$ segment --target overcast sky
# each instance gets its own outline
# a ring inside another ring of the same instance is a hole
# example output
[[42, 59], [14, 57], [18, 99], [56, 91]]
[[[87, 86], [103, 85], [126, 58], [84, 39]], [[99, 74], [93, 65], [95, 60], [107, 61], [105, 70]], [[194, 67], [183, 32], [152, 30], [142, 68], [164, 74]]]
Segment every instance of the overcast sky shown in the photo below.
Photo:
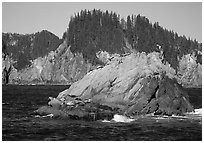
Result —
[[111, 3], [107, 2], [99, 3], [100, 2], [95, 3], [91, 2], [85, 3], [80, 2], [76, 3], [71, 2], [67, 3], [18, 3], [13, 3], [3, 2], [2, 5], [2, 31], [5, 32], [19, 33], [23, 34], [30, 33], [34, 33], [45, 29], [55, 34], [61, 38], [63, 33], [67, 29], [70, 17], [75, 13], [76, 13], [83, 9], [91, 10], [95, 8], [103, 10], [109, 10], [115, 12], [120, 15], [126, 19], [127, 15], [135, 14], [134, 15], [140, 14], [147, 17], [151, 22], [158, 22], [163, 27], [169, 30], [172, 30], [176, 32], [180, 35], [184, 35], [193, 39], [197, 39], [200, 43], [202, 40], [202, 3], [192, 3], [188, 2], [184, 3], [169, 3], [165, 2], [161, 3], [148, 3], [150, 2], [143, 3], [139, 2], [117, 3]]

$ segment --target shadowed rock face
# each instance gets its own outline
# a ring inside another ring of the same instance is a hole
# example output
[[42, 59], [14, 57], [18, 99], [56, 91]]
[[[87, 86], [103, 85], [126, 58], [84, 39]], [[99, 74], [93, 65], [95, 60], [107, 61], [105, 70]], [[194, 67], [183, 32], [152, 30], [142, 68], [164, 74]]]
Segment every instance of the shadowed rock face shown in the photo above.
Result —
[[165, 76], [161, 79], [151, 78], [147, 79], [147, 82], [142, 88], [136, 97], [134, 97], [134, 101], [129, 104], [128, 103], [128, 107], [126, 107], [125, 114], [131, 115], [146, 114], [152, 113], [156, 114], [169, 115], [175, 114], [176, 115], [183, 115], [183, 113], [193, 111], [193, 106], [189, 103], [188, 98], [188, 94], [183, 90], [181, 86], [177, 84], [176, 80], [169, 79], [169, 78]]
[[[134, 116], [148, 114], [152, 113], [162, 115], [170, 115], [174, 114], [178, 115], [182, 115], [186, 112], [194, 111], [192, 106], [188, 100], [188, 95], [173, 77], [174, 77], [174, 73], [165, 65], [161, 63], [160, 59], [155, 58], [154, 54], [150, 54], [146, 56], [143, 54], [133, 54], [123, 57], [117, 57], [112, 59], [112, 61], [102, 68], [91, 71], [80, 80], [72, 84], [70, 88], [60, 93], [56, 99], [56, 100], [60, 101], [59, 105], [60, 105], [59, 111], [64, 113], [68, 116], [74, 116], [81, 118], [94, 115], [94, 119], [100, 115], [101, 119], [111, 116], [111, 117], [115, 114], [123, 114], [129, 116]], [[76, 97], [81, 99], [83, 102], [87, 99], [91, 99], [89, 103], [80, 104], [76, 101]], [[74, 102], [71, 107], [63, 103]], [[55, 110], [56, 104], [51, 107], [48, 107], [50, 112], [50, 108]], [[45, 110], [41, 110], [40, 114], [41, 112]]]

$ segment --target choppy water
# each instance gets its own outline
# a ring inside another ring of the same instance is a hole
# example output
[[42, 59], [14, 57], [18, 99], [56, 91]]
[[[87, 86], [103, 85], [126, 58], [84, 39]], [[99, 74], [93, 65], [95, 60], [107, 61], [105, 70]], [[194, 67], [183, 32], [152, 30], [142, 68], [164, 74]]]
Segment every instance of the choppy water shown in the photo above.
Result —
[[[48, 140], [79, 140], [83, 141], [90, 140], [100, 140], [105, 141], [116, 140], [128, 140], [126, 141], [136, 140], [134, 141], [141, 140], [149, 141], [160, 140], [164, 141], [166, 140], [171, 141], [178, 140], [202, 140], [202, 127], [201, 118], [200, 114], [189, 114], [186, 118], [180, 117], [146, 117], [140, 118], [128, 123], [121, 122], [107, 121], [98, 121], [90, 122], [86, 121], [68, 120], [63, 120], [53, 119], [49, 117], [40, 117], [33, 114], [33, 111], [39, 107], [46, 104], [49, 96], [56, 97], [58, 94], [60, 92], [67, 88], [66, 86], [26, 86], [8, 85], [3, 87], [2, 94], [2, 140], [16, 141], [23, 140], [34, 140], [32, 141], [41, 140], [39, 141]], [[202, 89], [188, 89], [190, 96], [190, 100], [196, 108], [202, 108]]]

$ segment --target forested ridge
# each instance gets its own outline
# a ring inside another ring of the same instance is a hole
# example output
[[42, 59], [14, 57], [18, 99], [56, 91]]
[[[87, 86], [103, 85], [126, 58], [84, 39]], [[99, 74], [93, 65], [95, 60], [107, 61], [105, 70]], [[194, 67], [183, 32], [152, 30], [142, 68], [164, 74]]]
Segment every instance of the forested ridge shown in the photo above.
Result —
[[36, 34], [26, 34], [26, 35], [14, 33], [15, 34], [9, 33], [3, 33], [2, 36], [2, 51], [5, 55], [9, 55], [15, 62], [14, 67], [18, 70], [20, 70], [29, 66], [30, 64], [31, 66], [31, 60], [33, 60], [39, 57], [42, 57], [46, 55], [51, 51], [56, 49], [62, 42], [59, 38], [50, 32], [43, 30], [43, 31], [35, 33]]
[[140, 52], [146, 52], [147, 54], [154, 51], [160, 52], [163, 51], [164, 58], [164, 62], [167, 61], [176, 71], [178, 67], [179, 61], [183, 55], [190, 54], [194, 54], [197, 59], [197, 62], [202, 64], [202, 44], [195, 40], [193, 40], [184, 36], [179, 36], [176, 32], [168, 30], [160, 26], [158, 22], [154, 23], [151, 23], [148, 18], [140, 15], [130, 15], [125, 18], [121, 18], [120, 15], [116, 14], [115, 12], [105, 11], [95, 9], [91, 11], [87, 10], [82, 10], [71, 17], [68, 26], [67, 30], [64, 34], [62, 39], [60, 39], [52, 33], [45, 30], [38, 32], [34, 34], [28, 34], [24, 35], [20, 34], [2, 33], [2, 45], [3, 53], [8, 54], [15, 62], [14, 66], [18, 71], [31, 65], [31, 61], [39, 57], [42, 57], [46, 55], [51, 51], [55, 50], [63, 42], [61, 41], [66, 39], [67, 45], [71, 47], [70, 49], [72, 53], [82, 53], [83, 58], [94, 65], [99, 64], [103, 64], [96, 56], [97, 51], [106, 51], [112, 54], [114, 53], [123, 54], [127, 52], [127, 42], [133, 50]]
[[168, 30], [159, 25], [159, 23], [157, 22], [153, 24], [146, 17], [139, 15], [131, 15], [127, 16], [126, 21], [124, 18], [120, 18], [120, 15], [116, 14], [115, 12], [103, 11], [95, 9], [91, 11], [87, 10], [82, 10], [73, 16], [72, 16], [70, 21], [69, 26], [63, 37], [68, 39], [67, 45], [71, 46], [71, 51], [74, 53], [82, 53], [84, 58], [90, 61], [95, 65], [96, 57], [96, 52], [100, 51], [100, 50], [109, 52], [110, 53], [117, 53], [122, 54], [124, 53], [125, 39], [127, 39], [132, 48], [139, 52], [144, 52], [149, 53], [155, 51], [163, 51], [164, 57], [164, 61], [168, 61], [174, 69], [177, 69], [179, 60], [183, 55], [188, 54], [192, 54], [194, 53], [197, 58], [197, 62], [202, 63], [201, 56], [203, 56], [199, 53], [202, 49], [202, 44], [195, 40], [193, 40], [184, 36], [179, 36], [176, 32]]

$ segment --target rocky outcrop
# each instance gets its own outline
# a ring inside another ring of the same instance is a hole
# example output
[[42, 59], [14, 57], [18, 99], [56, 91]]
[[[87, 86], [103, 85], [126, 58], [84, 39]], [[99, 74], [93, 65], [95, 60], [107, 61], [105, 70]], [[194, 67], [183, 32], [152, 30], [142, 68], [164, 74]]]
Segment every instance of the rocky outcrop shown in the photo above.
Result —
[[202, 85], [202, 66], [201, 64], [196, 62], [197, 60], [197, 56], [196, 58], [195, 53], [191, 54], [184, 55], [179, 61], [179, 65], [178, 74], [178, 82], [182, 84], [183, 86], [188, 87], [201, 87]]
[[[101, 114], [112, 116], [117, 113], [129, 116], [134, 116], [153, 113], [155, 114], [170, 115], [174, 114], [181, 115], [186, 112], [193, 111], [193, 107], [188, 100], [188, 95], [183, 89], [177, 82], [174, 78], [175, 76], [175, 71], [170, 68], [168, 64], [164, 65], [159, 57], [159, 53], [155, 52], [147, 55], [144, 53], [131, 54], [127, 56], [121, 57], [116, 57], [112, 59], [107, 65], [101, 68], [92, 71], [88, 73], [80, 80], [72, 84], [70, 88], [60, 93], [56, 99], [61, 102], [57, 102], [59, 111], [69, 116], [70, 114], [78, 117], [79, 112], [81, 114], [80, 118], [85, 116], [84, 113], [87, 116], [91, 116], [91, 113], [98, 117], [99, 110]], [[86, 104], [76, 104], [76, 99], [72, 98], [79, 98], [83, 101], [86, 99], [91, 99], [91, 102]], [[50, 114], [52, 108], [53, 108], [55, 111], [56, 107], [42, 107], [48, 109]], [[105, 111], [102, 107], [101, 111], [97, 106], [107, 107]], [[47, 112], [41, 108], [40, 113]], [[65, 105], [70, 102], [74, 103], [73, 104]]]

